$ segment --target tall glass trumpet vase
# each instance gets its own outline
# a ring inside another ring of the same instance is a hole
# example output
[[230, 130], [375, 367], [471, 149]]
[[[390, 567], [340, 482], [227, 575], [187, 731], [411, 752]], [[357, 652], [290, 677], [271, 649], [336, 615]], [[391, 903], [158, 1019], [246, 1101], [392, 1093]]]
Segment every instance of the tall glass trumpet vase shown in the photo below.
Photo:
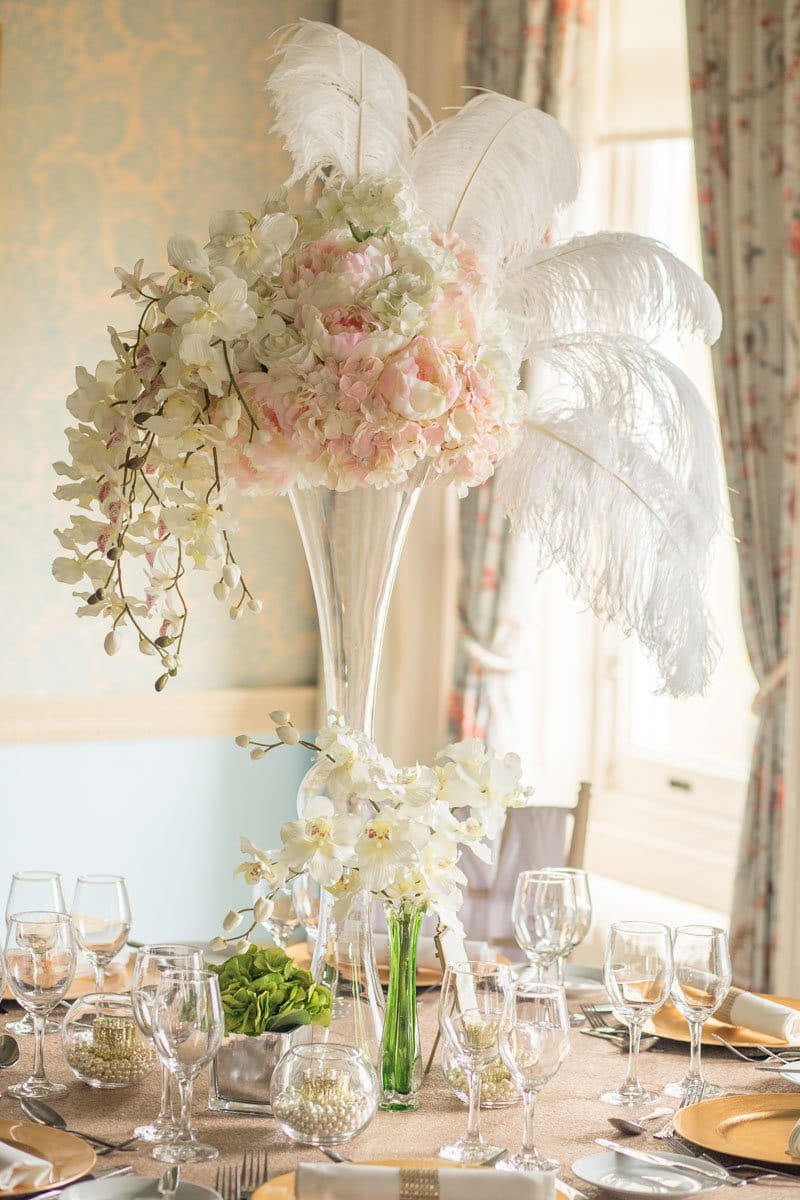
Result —
[[382, 1088], [380, 1108], [395, 1111], [408, 1111], [418, 1108], [418, 1094], [423, 1075], [416, 1003], [416, 962], [420, 926], [426, 907], [410, 901], [396, 903], [387, 901], [384, 905], [388, 930], [390, 960], [388, 992], [380, 1062], [380, 1080]]
[[[319, 622], [326, 707], [340, 712], [346, 724], [372, 737], [377, 676], [389, 602], [407, 532], [429, 468], [421, 462], [404, 485], [384, 488], [358, 487], [343, 492], [321, 487], [293, 488], [289, 495], [309, 567]], [[333, 987], [333, 1022], [347, 998], [337, 999], [337, 987], [343, 975], [331, 971], [329, 948], [337, 940], [330, 897], [323, 891], [320, 902], [316, 943], [312, 967], [314, 978]], [[333, 765], [322, 757], [306, 774], [298, 791], [298, 814], [302, 816], [309, 798], [327, 795], [327, 779]], [[367, 976], [376, 973], [367, 904], [357, 907], [347, 920], [363, 923], [356, 939], [362, 955], [371, 963]]]

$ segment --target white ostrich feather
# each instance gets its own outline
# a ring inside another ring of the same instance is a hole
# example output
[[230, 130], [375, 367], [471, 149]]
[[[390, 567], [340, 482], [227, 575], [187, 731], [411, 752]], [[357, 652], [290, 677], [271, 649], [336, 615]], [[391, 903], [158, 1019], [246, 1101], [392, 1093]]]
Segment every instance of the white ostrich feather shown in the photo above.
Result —
[[420, 204], [436, 232], [455, 232], [498, 273], [537, 246], [557, 211], [575, 198], [580, 170], [575, 148], [565, 129], [550, 116], [509, 97], [489, 92], [476, 96], [451, 117], [436, 125], [414, 146], [410, 168]]
[[629, 233], [605, 232], [577, 236], [561, 244], [537, 247], [506, 279], [500, 302], [510, 314], [522, 346], [571, 331], [588, 330], [656, 335], [668, 328], [702, 338], [710, 344], [716, 341], [721, 331], [721, 311], [716, 295], [701, 277], [656, 240]]
[[618, 622], [626, 634], [634, 631], [660, 668], [664, 690], [679, 697], [703, 691], [717, 656], [716, 634], [703, 597], [711, 539], [719, 527], [721, 512], [717, 439], [712, 417], [691, 381], [652, 346], [635, 338], [568, 337], [540, 349], [543, 360], [567, 380], [573, 393], [565, 400], [554, 392], [530, 410], [519, 447], [505, 460], [498, 473], [498, 497], [516, 529], [536, 535], [542, 566], [556, 560], [572, 578], [575, 590], [600, 617]]
[[310, 182], [327, 170], [342, 178], [355, 180], [364, 175], [403, 176], [407, 174], [412, 131], [416, 130], [416, 119], [411, 115], [406, 80], [399, 68], [382, 53], [327, 24], [302, 20], [281, 33], [274, 56], [275, 63], [265, 84], [274, 113], [273, 129], [282, 137], [295, 165], [288, 184], [307, 177]]

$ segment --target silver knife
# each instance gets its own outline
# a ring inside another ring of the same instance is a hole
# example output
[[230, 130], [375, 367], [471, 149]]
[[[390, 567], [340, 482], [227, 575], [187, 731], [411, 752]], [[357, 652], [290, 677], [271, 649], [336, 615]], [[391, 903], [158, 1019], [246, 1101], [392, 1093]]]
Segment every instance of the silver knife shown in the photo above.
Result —
[[703, 1177], [713, 1179], [719, 1183], [724, 1183], [737, 1177], [730, 1176], [724, 1167], [720, 1166], [718, 1171], [712, 1170], [708, 1167], [686, 1161], [677, 1162], [667, 1157], [642, 1151], [636, 1151], [626, 1146], [598, 1137], [596, 1144], [637, 1161], [664, 1167], [671, 1167], [677, 1170], [693, 1172]]
[[[104, 1179], [113, 1176], [119, 1176], [131, 1174], [133, 1169], [131, 1165], [124, 1165], [96, 1172], [90, 1175], [83, 1177], [86, 1180], [95, 1180]], [[36, 1200], [59, 1200], [65, 1190], [73, 1185], [78, 1180], [73, 1180], [60, 1187], [41, 1193], [36, 1193]]]

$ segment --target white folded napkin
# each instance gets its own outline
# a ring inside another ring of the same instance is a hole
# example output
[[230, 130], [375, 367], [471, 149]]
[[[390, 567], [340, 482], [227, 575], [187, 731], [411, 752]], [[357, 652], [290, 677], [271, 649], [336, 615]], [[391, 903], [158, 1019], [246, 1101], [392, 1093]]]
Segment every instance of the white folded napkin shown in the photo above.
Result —
[[793, 1126], [790, 1133], [788, 1143], [788, 1152], [792, 1157], [800, 1159], [800, 1120]]
[[715, 1019], [732, 1025], [750, 1029], [769, 1036], [783, 1039], [792, 1044], [800, 1043], [800, 1012], [775, 1002], [737, 988], [731, 988], [726, 998], [714, 1014]]
[[[436, 953], [435, 940], [431, 937], [420, 937], [418, 942], [417, 961], [417, 967], [433, 969], [440, 969], [441, 965]], [[489, 943], [481, 941], [465, 941], [468, 961], [489, 962], [491, 957]], [[376, 962], [380, 965], [389, 965], [389, 942], [388, 935], [383, 933], [373, 933], [373, 943]]]
[[0, 1190], [7, 1191], [22, 1187], [30, 1189], [45, 1186], [52, 1181], [52, 1164], [46, 1160], [27, 1153], [15, 1145], [0, 1141]]
[[[295, 1200], [398, 1200], [401, 1194], [401, 1172], [400, 1168], [362, 1165], [302, 1164], [296, 1169]], [[527, 1173], [466, 1170], [462, 1168], [443, 1168], [438, 1171], [439, 1200], [494, 1200], [497, 1196], [505, 1200], [553, 1200], [555, 1193], [555, 1176], [553, 1172]], [[411, 1159], [407, 1170], [414, 1169]]]

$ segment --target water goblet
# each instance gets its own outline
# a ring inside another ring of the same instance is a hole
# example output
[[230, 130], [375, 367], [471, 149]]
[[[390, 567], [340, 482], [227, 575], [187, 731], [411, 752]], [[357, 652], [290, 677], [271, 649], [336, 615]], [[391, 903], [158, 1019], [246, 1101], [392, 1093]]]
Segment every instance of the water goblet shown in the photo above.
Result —
[[518, 876], [512, 906], [512, 917], [517, 943], [527, 956], [537, 982], [542, 982], [551, 965], [566, 954], [571, 946], [577, 922], [575, 887], [572, 877], [564, 872], [547, 869], [524, 871]]
[[[7, 926], [11, 915], [17, 912], [38, 911], [67, 912], [61, 876], [58, 872], [47, 870], [26, 870], [13, 873], [6, 904], [5, 915]], [[9, 1022], [6, 1027], [9, 1032], [18, 1035], [33, 1034], [34, 1027], [30, 1016], [26, 1013], [22, 1017]], [[60, 1032], [61, 1022], [46, 1018], [45, 1033]]]
[[[566, 952], [556, 960], [556, 982], [564, 987], [565, 965], [568, 957], [585, 939], [590, 929], [592, 917], [592, 903], [588, 875], [585, 870], [577, 868], [559, 868], [556, 873], [566, 875], [572, 879], [575, 892], [576, 910], [575, 927], [570, 945]], [[583, 1024], [586, 1019], [581, 1013], [571, 1013], [570, 1024], [576, 1026]]]
[[604, 980], [614, 1014], [629, 1028], [629, 1054], [627, 1077], [619, 1088], [603, 1092], [600, 1098], [606, 1103], [631, 1106], [655, 1100], [658, 1094], [643, 1087], [638, 1078], [639, 1048], [642, 1026], [664, 1003], [669, 995], [673, 974], [672, 944], [669, 929], [661, 924], [642, 922], [623, 922], [612, 925], [607, 942], [604, 965]]
[[311, 942], [315, 942], [317, 937], [319, 922], [321, 886], [306, 872], [300, 872], [293, 878], [292, 885], [294, 907], [301, 925], [305, 928], [307, 939]]
[[703, 1099], [725, 1094], [724, 1089], [703, 1079], [701, 1059], [702, 1030], [705, 1022], [721, 1004], [730, 989], [732, 973], [727, 934], [723, 929], [700, 925], [677, 926], [673, 935], [674, 979], [672, 989], [672, 1000], [689, 1024], [691, 1048], [689, 1069], [680, 1081], [667, 1084], [664, 1090], [667, 1095], [682, 1099], [689, 1089], [701, 1085]]
[[218, 1149], [198, 1142], [192, 1128], [192, 1102], [194, 1081], [198, 1073], [216, 1054], [223, 1038], [224, 1018], [217, 976], [204, 970], [174, 969], [164, 971], [158, 981], [152, 1012], [152, 1027], [157, 1050], [177, 1083], [181, 1104], [179, 1131], [173, 1140], [156, 1145], [151, 1155], [158, 1161], [175, 1164], [204, 1161], [218, 1157]]
[[14, 997], [33, 1019], [35, 1041], [33, 1070], [29, 1078], [8, 1088], [9, 1094], [22, 1097], [41, 1098], [64, 1095], [68, 1091], [64, 1085], [52, 1083], [47, 1079], [44, 1067], [44, 1043], [46, 1016], [65, 995], [74, 977], [77, 957], [74, 935], [70, 919], [66, 914], [43, 911], [32, 911], [13, 914], [9, 917], [5, 953], [8, 983]]
[[83, 875], [78, 877], [70, 911], [78, 944], [92, 964], [95, 974], [96, 992], [100, 993], [104, 991], [106, 967], [125, 944], [131, 928], [131, 913], [125, 878], [115, 875]]
[[500, 1162], [497, 1169], [517, 1171], [555, 1171], [560, 1163], [542, 1157], [535, 1144], [534, 1128], [535, 1106], [539, 1092], [557, 1072], [570, 1050], [570, 1021], [564, 989], [560, 984], [531, 982], [523, 978], [515, 982], [508, 990], [501, 1021], [499, 1037], [500, 1056], [522, 1093], [524, 1110], [523, 1142], [518, 1153]]
[[[166, 970], [188, 968], [201, 971], [203, 967], [202, 952], [187, 945], [166, 943], [138, 947], [135, 959], [131, 987], [131, 997], [134, 1017], [139, 1028], [146, 1037], [153, 1039], [152, 1012], [159, 978]], [[137, 1127], [133, 1132], [140, 1140], [156, 1143], [170, 1140], [178, 1134], [180, 1128], [174, 1118], [171, 1091], [170, 1075], [162, 1059], [161, 1064], [161, 1102], [158, 1116], [151, 1122]]]
[[455, 1142], [444, 1146], [439, 1151], [440, 1157], [463, 1164], [478, 1165], [497, 1155], [503, 1148], [488, 1144], [480, 1134], [480, 1096], [482, 1071], [497, 1059], [499, 1025], [510, 975], [507, 967], [490, 963], [465, 962], [448, 965], [443, 978], [439, 1006], [439, 1024], [444, 1044], [466, 1077], [469, 1099], [469, 1114], [466, 1134]]

